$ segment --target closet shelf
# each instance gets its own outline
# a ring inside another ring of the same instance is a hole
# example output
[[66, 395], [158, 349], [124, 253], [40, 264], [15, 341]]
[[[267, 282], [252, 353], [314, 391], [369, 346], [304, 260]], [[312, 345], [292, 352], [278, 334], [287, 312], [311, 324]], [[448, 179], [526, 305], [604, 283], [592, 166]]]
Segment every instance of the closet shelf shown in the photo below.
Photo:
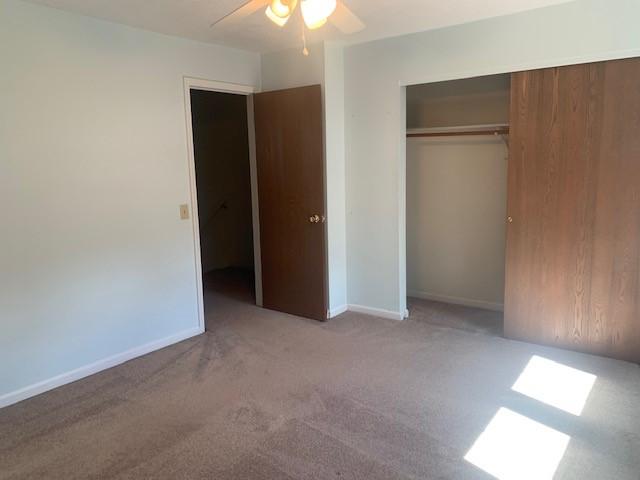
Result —
[[426, 137], [443, 137], [466, 136], [491, 135], [497, 136], [509, 134], [509, 125], [476, 125], [478, 126], [457, 127], [437, 128], [409, 130], [407, 133], [407, 138]]

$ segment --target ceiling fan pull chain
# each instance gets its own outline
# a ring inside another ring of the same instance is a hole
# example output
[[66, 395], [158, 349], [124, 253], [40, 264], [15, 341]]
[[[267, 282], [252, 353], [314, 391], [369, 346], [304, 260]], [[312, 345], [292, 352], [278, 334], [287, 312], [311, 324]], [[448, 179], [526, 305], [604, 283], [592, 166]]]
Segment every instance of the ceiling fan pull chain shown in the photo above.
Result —
[[302, 25], [302, 32], [303, 48], [303, 52], [302, 52], [304, 56], [308, 56], [309, 54], [306, 43], [306, 33], [305, 24], [303, 20]]

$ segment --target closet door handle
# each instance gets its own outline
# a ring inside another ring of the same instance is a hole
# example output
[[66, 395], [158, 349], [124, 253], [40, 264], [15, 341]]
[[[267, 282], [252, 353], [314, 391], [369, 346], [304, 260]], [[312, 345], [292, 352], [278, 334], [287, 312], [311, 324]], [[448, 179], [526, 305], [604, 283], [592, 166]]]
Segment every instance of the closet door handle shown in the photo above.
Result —
[[508, 223], [513, 223], [513, 217], [509, 216], [507, 219]]

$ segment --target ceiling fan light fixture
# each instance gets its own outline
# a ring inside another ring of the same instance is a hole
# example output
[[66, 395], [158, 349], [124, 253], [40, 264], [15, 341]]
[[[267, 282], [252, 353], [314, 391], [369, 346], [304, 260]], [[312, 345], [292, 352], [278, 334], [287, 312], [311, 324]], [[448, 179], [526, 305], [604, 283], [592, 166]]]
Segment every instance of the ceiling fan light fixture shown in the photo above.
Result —
[[295, 9], [297, 5], [297, 0], [271, 0], [270, 6], [272, 13], [281, 18], [288, 18], [292, 14]]
[[305, 21], [306, 26], [309, 30], [313, 30], [317, 29], [321, 27], [327, 23], [327, 18], [324, 18], [319, 20], [314, 23], [309, 23]]
[[336, 0], [302, 0], [301, 3], [302, 16], [307, 27], [311, 30], [316, 29], [322, 26], [326, 23], [328, 18], [335, 10], [337, 6]]
[[274, 23], [280, 27], [284, 27], [288, 21], [290, 17], [290, 15], [283, 17], [280, 16], [275, 14], [271, 7], [269, 5], [265, 11], [266, 16]]

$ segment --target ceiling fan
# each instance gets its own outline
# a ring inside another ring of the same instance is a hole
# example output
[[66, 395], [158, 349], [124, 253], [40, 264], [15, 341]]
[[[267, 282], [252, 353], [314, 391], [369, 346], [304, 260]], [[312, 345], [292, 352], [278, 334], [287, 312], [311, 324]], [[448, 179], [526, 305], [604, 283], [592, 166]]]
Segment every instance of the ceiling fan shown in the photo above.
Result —
[[[350, 34], [358, 32], [365, 28], [364, 24], [342, 1], [336, 0], [249, 0], [228, 14], [212, 23], [211, 27], [231, 26], [235, 25], [248, 16], [265, 7], [265, 15], [277, 26], [284, 27], [295, 12], [300, 11], [305, 26], [311, 31], [322, 27], [329, 21], [344, 34]], [[303, 27], [304, 54], [309, 55], [306, 46], [306, 40]]]

